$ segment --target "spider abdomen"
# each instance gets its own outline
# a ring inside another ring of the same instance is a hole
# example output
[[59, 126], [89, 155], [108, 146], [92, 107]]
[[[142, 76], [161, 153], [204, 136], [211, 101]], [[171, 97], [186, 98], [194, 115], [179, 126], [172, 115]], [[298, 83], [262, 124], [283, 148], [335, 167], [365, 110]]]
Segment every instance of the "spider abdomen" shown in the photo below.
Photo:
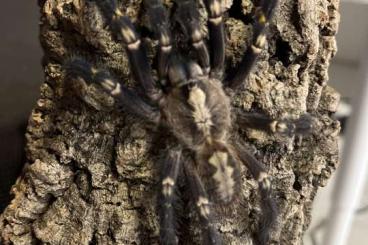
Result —
[[198, 163], [198, 169], [204, 180], [205, 180], [208, 191], [211, 198], [213, 200], [217, 203], [221, 203], [225, 204], [231, 202], [235, 197], [239, 187], [239, 181], [240, 177], [239, 164], [233, 154], [226, 142], [215, 141], [210, 144], [207, 144], [206, 147], [199, 152], [197, 152], [197, 156], [196, 160]]

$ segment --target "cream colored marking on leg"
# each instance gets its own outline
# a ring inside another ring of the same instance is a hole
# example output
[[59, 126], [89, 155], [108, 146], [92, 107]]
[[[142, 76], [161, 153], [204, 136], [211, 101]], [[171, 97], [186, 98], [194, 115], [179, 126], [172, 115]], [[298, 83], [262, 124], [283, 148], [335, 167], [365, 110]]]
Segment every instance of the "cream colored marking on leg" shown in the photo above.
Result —
[[104, 79], [106, 80], [102, 81], [112, 87], [116, 86], [115, 85], [115, 84], [112, 80], [108, 79]]
[[275, 120], [273, 121], [269, 124], [272, 132], [276, 132], [276, 128], [278, 123], [279, 122]]
[[202, 38], [202, 33], [199, 31], [201, 30], [195, 29], [192, 34], [192, 40], [195, 42], [197, 42], [201, 40]]
[[287, 131], [288, 127], [286, 123], [275, 120], [270, 123], [270, 125], [271, 131], [275, 133], [285, 133]]
[[214, 16], [218, 16], [221, 15], [221, 5], [220, 1], [215, 0], [215, 2], [214, 0], [210, 6], [210, 10], [212, 15], [213, 14]]
[[101, 86], [110, 92], [110, 94], [115, 96], [121, 93], [121, 85], [119, 83], [115, 83], [112, 81], [108, 79], [106, 79], [101, 82]]
[[266, 36], [264, 34], [260, 34], [257, 39], [256, 42], [256, 46], [260, 47], [258, 48], [263, 48], [265, 46], [266, 42]]
[[115, 12], [115, 15], [119, 17], [123, 16], [123, 14], [119, 9], [115, 9], [114, 14]]
[[199, 48], [199, 47], [203, 46], [203, 41], [201, 40], [198, 42], [193, 43], [193, 45], [195, 48]]
[[163, 33], [160, 37], [160, 41], [163, 46], [169, 46], [171, 42], [171, 41], [170, 37], [165, 33]]
[[189, 69], [190, 75], [191, 73], [193, 77], [199, 77], [203, 76], [203, 71], [201, 67], [196, 63], [191, 63], [190, 66], [190, 71]]
[[267, 173], [262, 171], [259, 175], [257, 180], [260, 185], [262, 185], [262, 188], [266, 189], [270, 189], [271, 187], [271, 183], [270, 181]]
[[129, 44], [128, 43], [128, 47], [127, 45], [128, 49], [132, 50], [136, 50], [140, 48], [139, 47], [141, 42], [142, 41], [138, 40], [136, 42]]
[[96, 68], [92, 67], [91, 68], [90, 70], [93, 75], [95, 75], [98, 71]]
[[223, 200], [227, 200], [231, 198], [233, 196], [234, 192], [235, 181], [232, 177], [233, 171], [234, 173], [234, 168], [229, 165], [228, 162], [229, 158], [227, 152], [216, 151], [209, 159], [209, 163], [215, 167], [216, 171], [216, 172], [213, 176], [218, 185], [218, 193], [221, 197]]
[[160, 35], [160, 40], [161, 48], [162, 52], [170, 52], [172, 49], [171, 41], [170, 36], [166, 33], [162, 33], [161, 37]]
[[288, 127], [287, 127], [286, 123], [282, 122], [278, 122], [280, 123], [277, 123], [277, 132], [283, 133], [287, 131]]
[[209, 110], [206, 106], [206, 95], [203, 90], [198, 87], [199, 86], [194, 86], [190, 91], [188, 102], [193, 108], [193, 112], [192, 115], [197, 126], [199, 130], [201, 130], [205, 135], [209, 135], [210, 133], [210, 128], [213, 124], [211, 120], [211, 115]]
[[170, 52], [172, 50], [172, 46], [170, 45], [168, 46], [161, 46], [161, 50], [164, 52]]
[[124, 26], [124, 27], [121, 28], [121, 34], [123, 35], [123, 39], [124, 38], [126, 43], [133, 43], [137, 42], [137, 38], [134, 32], [129, 28]]
[[209, 17], [209, 21], [214, 24], [217, 25], [219, 25], [222, 21], [222, 16], [218, 16], [220, 17], [210, 18]]
[[257, 54], [261, 53], [262, 52], [262, 48], [258, 48], [257, 46], [253, 45], [251, 47], [254, 53]]
[[121, 93], [121, 87], [120, 83], [117, 83], [115, 89], [111, 91], [111, 94], [115, 96]]
[[172, 195], [173, 191], [173, 186], [175, 185], [175, 181], [172, 178], [168, 177], [166, 178], [162, 181], [162, 191], [163, 195], [167, 197]]
[[115, 84], [114, 82], [108, 79], [106, 79], [101, 82], [101, 86], [105, 88], [105, 89], [110, 91], [114, 89], [116, 85]]
[[201, 216], [208, 218], [207, 217], [209, 216], [210, 212], [209, 205], [209, 201], [206, 197], [200, 196], [197, 202], [197, 207], [199, 208]]
[[263, 180], [268, 178], [268, 177], [267, 173], [262, 171], [261, 173], [260, 171], [260, 173], [257, 180], [258, 182], [262, 182]]
[[266, 36], [263, 34], [259, 35], [259, 36], [256, 41], [251, 47], [254, 53], [257, 54], [261, 53], [266, 43]]

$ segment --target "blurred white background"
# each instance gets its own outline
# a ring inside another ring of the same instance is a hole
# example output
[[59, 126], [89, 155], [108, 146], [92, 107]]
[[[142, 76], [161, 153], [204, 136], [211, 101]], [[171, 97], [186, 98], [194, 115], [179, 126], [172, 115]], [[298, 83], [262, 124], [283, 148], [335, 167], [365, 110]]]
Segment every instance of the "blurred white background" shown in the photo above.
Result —
[[[340, 117], [349, 115], [351, 110], [350, 103], [357, 95], [357, 91], [361, 88], [362, 78], [361, 71], [368, 68], [363, 66], [362, 61], [368, 59], [368, 0], [341, 0], [340, 6], [341, 18], [340, 26], [337, 40], [338, 50], [337, 55], [334, 59], [329, 71], [330, 79], [329, 84], [339, 91], [342, 97], [342, 102], [340, 105], [338, 113]], [[335, 190], [338, 174], [335, 173], [326, 188], [321, 188], [318, 193], [314, 205], [312, 216], [312, 223], [305, 237], [305, 245], [325, 245], [323, 238], [326, 228], [327, 223], [323, 222], [334, 214], [328, 213], [333, 199], [332, 195]], [[353, 245], [364, 245], [368, 244], [368, 180], [367, 182], [368, 173], [364, 173], [365, 177], [363, 193], [358, 205], [359, 211], [355, 214], [352, 225], [346, 244]], [[340, 146], [342, 150], [345, 135], [341, 135], [341, 142]], [[368, 147], [368, 143], [367, 145], [362, 147]]]

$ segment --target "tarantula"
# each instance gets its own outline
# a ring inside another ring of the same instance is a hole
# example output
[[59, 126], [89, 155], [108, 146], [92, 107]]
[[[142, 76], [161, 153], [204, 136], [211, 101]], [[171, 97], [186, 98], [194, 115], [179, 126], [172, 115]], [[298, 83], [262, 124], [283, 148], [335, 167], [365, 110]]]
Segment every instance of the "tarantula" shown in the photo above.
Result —
[[[235, 198], [239, 188], [240, 177], [239, 164], [244, 163], [253, 177], [258, 182], [261, 195], [262, 215], [258, 234], [256, 238], [257, 244], [267, 244], [269, 240], [269, 233], [276, 221], [277, 209], [274, 201], [271, 197], [271, 183], [265, 168], [249, 151], [246, 147], [237, 140], [232, 140], [232, 124], [236, 123], [241, 128], [253, 128], [265, 130], [270, 133], [283, 134], [302, 134], [309, 131], [310, 125], [308, 115], [296, 120], [275, 120], [261, 114], [247, 113], [231, 107], [230, 96], [245, 80], [258, 56], [266, 44], [265, 30], [276, 8], [277, 0], [259, 0], [255, 13], [252, 44], [247, 49], [233, 76], [224, 76], [225, 58], [225, 40], [223, 16], [223, 2], [219, 0], [203, 0], [208, 13], [209, 51], [199, 23], [199, 14], [195, 0], [175, 0], [176, 9], [175, 18], [188, 39], [197, 58], [191, 59], [180, 52], [173, 42], [168, 14], [161, 0], [144, 0], [144, 6], [150, 22], [153, 33], [159, 41], [157, 63], [158, 83], [154, 81], [150, 65], [140, 38], [129, 18], [122, 14], [115, 0], [96, 1], [102, 14], [108, 22], [111, 30], [120, 38], [125, 46], [134, 78], [139, 82], [145, 93], [145, 98], [137, 97], [136, 92], [117, 81], [106, 70], [99, 70], [80, 58], [71, 60], [66, 66], [67, 79], [81, 79], [87, 83], [97, 83], [120, 104], [123, 109], [150, 123], [167, 129], [179, 142], [179, 146], [168, 151], [162, 170], [160, 183], [162, 188], [159, 197], [160, 235], [161, 244], [179, 244], [175, 226], [175, 192], [178, 176], [182, 169], [192, 194], [193, 201], [197, 208], [203, 234], [204, 244], [221, 244], [221, 238], [213, 224], [213, 204], [228, 204]], [[183, 151], [190, 152], [191, 160], [185, 159]]]

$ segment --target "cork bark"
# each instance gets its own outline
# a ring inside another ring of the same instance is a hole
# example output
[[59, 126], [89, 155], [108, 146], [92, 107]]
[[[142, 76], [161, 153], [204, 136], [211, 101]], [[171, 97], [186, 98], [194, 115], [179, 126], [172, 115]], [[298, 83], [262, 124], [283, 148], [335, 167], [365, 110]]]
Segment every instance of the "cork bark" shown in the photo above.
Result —
[[[29, 120], [27, 135], [27, 166], [12, 190], [13, 200], [0, 217], [0, 244], [158, 244], [159, 225], [156, 210], [156, 195], [158, 183], [158, 166], [168, 146], [165, 132], [155, 131], [133, 117], [117, 110], [114, 100], [93, 85], [73, 84], [64, 80], [62, 65], [66, 59], [75, 56], [84, 57], [93, 63], [111, 70], [121, 81], [130, 86], [136, 86], [130, 75], [128, 61], [122, 45], [114, 41], [93, 0], [39, 0], [41, 16], [40, 25], [40, 38], [44, 51], [43, 64], [46, 78], [40, 90], [40, 97]], [[281, 0], [269, 29], [267, 47], [261, 56], [252, 73], [233, 99], [234, 105], [247, 111], [261, 112], [275, 118], [296, 117], [308, 112], [314, 116], [320, 126], [317, 132], [304, 137], [278, 137], [250, 129], [238, 134], [254, 149], [256, 157], [266, 165], [269, 173], [273, 177], [274, 197], [279, 208], [278, 224], [272, 235], [272, 244], [302, 244], [302, 236], [310, 223], [312, 202], [318, 188], [325, 185], [337, 166], [338, 158], [337, 139], [340, 124], [331, 117], [338, 104], [339, 96], [327, 83], [330, 60], [336, 51], [335, 36], [339, 19], [338, 0]], [[251, 244], [251, 234], [256, 231], [259, 214], [259, 196], [256, 183], [244, 167], [242, 171], [242, 189], [237, 203], [227, 209], [218, 210], [216, 224], [226, 244]], [[229, 73], [243, 53], [252, 36], [251, 20], [255, 1], [243, 0], [226, 0], [227, 69]], [[180, 219], [179, 230], [182, 244], [200, 244], [200, 234], [197, 216], [185, 194], [188, 190], [183, 182], [181, 190], [184, 194], [178, 214]], [[157, 42], [151, 42], [148, 26], [140, 0], [123, 0], [121, 5], [124, 13], [132, 18], [142, 35], [151, 60], [154, 55]], [[200, 8], [204, 31], [206, 16], [202, 2]], [[164, 2], [172, 12], [172, 1], [168, 0]]]

